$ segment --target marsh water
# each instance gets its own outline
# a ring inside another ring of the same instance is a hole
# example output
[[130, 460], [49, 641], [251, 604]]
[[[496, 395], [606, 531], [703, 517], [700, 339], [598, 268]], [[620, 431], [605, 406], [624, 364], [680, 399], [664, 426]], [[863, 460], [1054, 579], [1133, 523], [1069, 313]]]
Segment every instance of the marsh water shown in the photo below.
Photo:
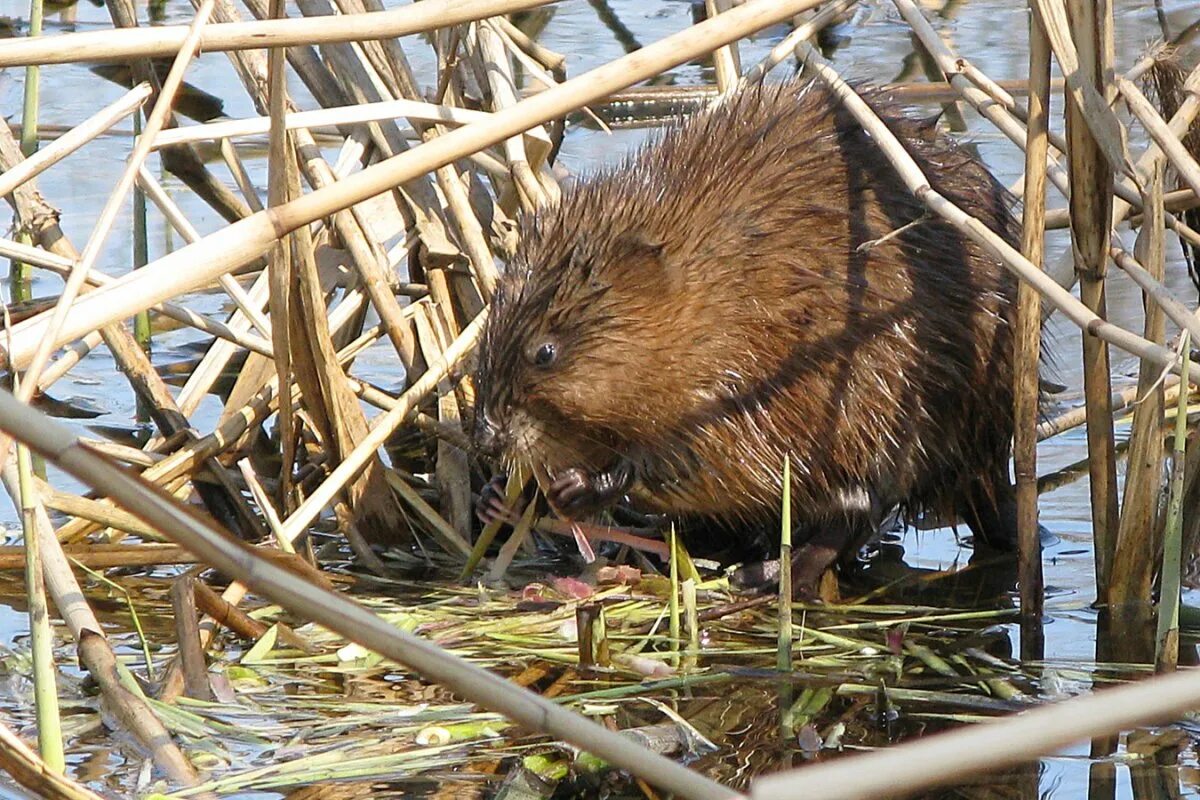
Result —
[[[1047, 613], [1045, 669], [1063, 686], [1088, 684], [1089, 666], [1096, 660], [1096, 623], [1087, 476], [1041, 496], [1041, 521], [1049, 533], [1046, 550]], [[689, 0], [566, 0], [557, 5], [539, 38], [542, 44], [567, 56], [568, 75], [577, 75], [618, 56], [637, 43], [655, 41], [692, 23], [694, 10]], [[1027, 70], [1025, 3], [1014, 0], [925, 1], [927, 14], [950, 44], [994, 79], [1023, 79]], [[864, 2], [852, 20], [835, 29], [831, 61], [850, 79], [874, 82], [923, 80], [927, 77], [911, 36], [888, 2]], [[129, 132], [101, 138], [39, 179], [38, 186], [49, 202], [62, 210], [62, 227], [77, 245], [84, 242], [121, 169], [130, 144]], [[72, 423], [135, 430], [132, 392], [102, 351], [88, 358], [50, 393], [57, 399], [91, 411], [95, 418]], [[120, 95], [123, 89], [79, 65], [43, 68], [41, 122], [49, 129], [73, 125]], [[1196, 0], [1115, 0], [1118, 68], [1129, 66], [1167, 29], [1172, 35], [1200, 19]], [[617, 161], [648, 134], [643, 128], [619, 129], [609, 133], [578, 122], [569, 128], [559, 163], [575, 175]], [[252, 116], [255, 112], [223, 54], [205, 54], [189, 69], [187, 81], [220, 99], [228, 117]], [[905, 564], [917, 569], [946, 569], [965, 562], [971, 555], [949, 531], [908, 531], [899, 536]], [[1093, 763], [1082, 745], [1042, 761], [1038, 794], [1055, 798], [1083, 797]], [[1021, 153], [969, 110], [964, 112], [966, 131], [956, 134], [977, 151], [1003, 182], [1011, 186], [1022, 173]], [[1046, 339], [1055, 354], [1052, 378], [1068, 387], [1054, 401], [1063, 409], [1079, 402], [1079, 338], [1071, 326], [1051, 317]], [[47, 17], [46, 34], [107, 28], [110, 24], [106, 10], [86, 0]], [[1078, 429], [1048, 440], [1039, 450], [1039, 473], [1047, 474], [1086, 457], [1084, 430]], [[1109, 317], [1133, 330], [1141, 330], [1142, 297], [1122, 275], [1113, 273], [1109, 283]], [[129, 269], [132, 247], [130, 213], [127, 207], [109, 239], [100, 267], [114, 276]], [[154, 361], [167, 364], [196, 357], [200, 336], [188, 331], [167, 331], [154, 339]], [[395, 387], [399, 373], [388, 345], [379, 345], [359, 359], [358, 370], [384, 387]], [[202, 233], [218, 229], [224, 222], [172, 178], [164, 176], [165, 183]], [[0, 108], [11, 121], [20, 118], [23, 73], [0, 70]], [[1197, 300], [1174, 239], [1168, 249], [1167, 284], [1186, 302]], [[0, 606], [0, 644], [19, 649], [25, 644], [25, 615]], [[741, 48], [743, 64], [754, 62], [787, 32], [781, 27], [763, 32]], [[151, 259], [181, 244], [152, 212], [149, 237]], [[687, 85], [712, 81], [710, 65], [692, 62], [671, 72], [672, 82]], [[193, 8], [184, 0], [169, 0], [154, 12], [161, 23], [188, 23]], [[14, 35], [25, 35], [26, 3], [0, 0], [0, 15], [9, 19]], [[1136, 363], [1121, 352], [1113, 351], [1114, 381], [1126, 385], [1136, 378]], [[417, 75], [428, 84], [434, 74], [425, 46], [408, 49]], [[1186, 777], [1196, 759], [1186, 747], [1180, 791], [1200, 796], [1200, 786]], [[265, 151], [249, 155], [248, 167], [260, 187], [265, 185]], [[194, 421], [199, 430], [212, 425], [220, 406], [211, 398]], [[33, 285], [34, 297], [58, 292], [58, 281], [39, 274]], [[1117, 797], [1134, 796], [1128, 770], [1116, 769]], [[16, 542], [16, 513], [4, 506], [0, 518]], [[297, 81], [291, 88], [303, 108], [316, 108]], [[51, 471], [51, 480], [62, 489], [77, 488], [69, 478]], [[1061, 258], [1064, 238], [1052, 237], [1051, 262]], [[195, 305], [217, 313], [217, 298], [199, 298]], [[918, 112], [932, 114], [938, 107], [928, 104]]]

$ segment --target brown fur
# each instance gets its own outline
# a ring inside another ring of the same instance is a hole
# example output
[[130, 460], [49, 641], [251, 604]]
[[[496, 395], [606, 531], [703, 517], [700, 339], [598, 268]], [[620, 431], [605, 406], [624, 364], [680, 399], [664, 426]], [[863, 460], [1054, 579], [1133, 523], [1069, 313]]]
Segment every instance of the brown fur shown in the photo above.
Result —
[[[564, 194], [561, 204], [522, 221], [520, 246], [497, 293], [479, 357], [477, 402], [507, 459], [531, 462], [552, 478], [573, 467], [593, 476], [624, 460], [632, 471], [631, 498], [648, 510], [741, 523], [778, 517], [784, 456], [791, 454], [795, 518], [812, 531], [834, 519], [854, 519], [854, 528], [878, 524], [882, 512], [897, 506], [962, 512], [984, 538], [1008, 545], [1013, 533], [997, 521], [996, 495], [1008, 493], [1007, 465], [1011, 433], [1011, 329], [1016, 283], [1000, 265], [914, 200], [879, 150], [821, 86], [791, 82], [748, 90], [669, 129], [614, 170], [603, 171]], [[1013, 242], [1016, 230], [1004, 192], [978, 162], [874, 97], [870, 99], [940, 192]], [[548, 369], [532, 364], [537, 347], [551, 341], [558, 357]]]

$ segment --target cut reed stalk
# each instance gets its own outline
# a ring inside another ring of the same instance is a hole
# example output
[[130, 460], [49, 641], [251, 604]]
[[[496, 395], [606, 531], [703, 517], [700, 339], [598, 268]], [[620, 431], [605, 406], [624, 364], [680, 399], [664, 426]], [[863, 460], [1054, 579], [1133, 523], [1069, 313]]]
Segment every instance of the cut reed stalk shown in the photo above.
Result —
[[23, 535], [26, 594], [29, 611], [29, 626], [39, 752], [48, 769], [61, 774], [65, 768], [62, 732], [60, 722], [53, 640], [46, 598], [41, 553], [36, 532], [32, 461], [29, 450], [20, 444], [16, 453]]
[[[1139, 366], [1138, 387], [1140, 399], [1134, 411], [1130, 436], [1124, 491], [1107, 602], [1112, 609], [1134, 605], [1148, 610], [1152, 604], [1155, 564], [1161, 545], [1159, 499], [1162, 482], [1164, 451], [1162, 429], [1164, 410], [1164, 388], [1159, 378], [1162, 370], [1144, 361]], [[1148, 274], [1161, 283], [1165, 270], [1163, 211], [1163, 170], [1159, 165], [1153, 171], [1147, 184], [1143, 204], [1146, 218], [1137, 240], [1136, 250], [1139, 260], [1148, 267]], [[1165, 319], [1160, 305], [1148, 294], [1143, 296], [1145, 312], [1144, 334], [1150, 341], [1165, 341]]]
[[[1156, 639], [1156, 666], [1160, 672], [1175, 670], [1179, 659], [1179, 610], [1183, 560], [1182, 545], [1182, 505], [1184, 490], [1187, 432], [1187, 392], [1181, 391], [1177, 408], [1171, 463], [1172, 468], [1169, 499], [1165, 525]], [[1180, 348], [1185, 369], [1190, 359], [1190, 334], [1183, 332]]]
[[[740, 64], [740, 59], [736, 43], [731, 43], [718, 48], [712, 55], [716, 84], [721, 94], [727, 94], [731, 92], [737, 87], [741, 71]], [[732, 5], [731, 0], [704, 0], [704, 5], [706, 17], [711, 18], [729, 9]]]
[[[200, 39], [199, 48], [203, 53], [376, 40], [400, 37], [545, 5], [550, 0], [433, 0], [378, 13], [324, 17], [319, 19], [286, 19], [213, 25]], [[137, 59], [172, 56], [181, 50], [188, 36], [188, 27], [176, 25], [64, 34], [49, 41], [10, 39], [0, 43], [0, 67], [97, 62], [125, 62]]]
[[[1107, 315], [1105, 279], [1112, 212], [1112, 170], [1104, 146], [1093, 134], [1090, 110], [1079, 104], [1078, 93], [1071, 94], [1065, 108], [1070, 163], [1072, 243], [1082, 302], [1101, 320]], [[1083, 337], [1084, 392], [1089, 411], [1087, 429], [1092, 520], [1098, 597], [1106, 597], [1118, 525], [1118, 514], [1115, 447], [1111, 405], [1110, 363], [1107, 343], [1093, 337]], [[1112, 68], [1112, 10], [1109, 0], [1066, 0], [1077, 58], [1079, 80], [1107, 99], [1114, 90], [1109, 84]], [[1038, 0], [1046, 23], [1045, 6], [1060, 0]], [[1055, 49], [1065, 71], [1070, 66]]]
[[81, 785], [61, 775], [58, 770], [53, 770], [12, 731], [0, 722], [0, 768], [18, 784], [44, 800], [104, 800], [100, 796]]
[[[26, 182], [107, 132], [119, 121], [138, 111], [153, 92], [148, 84], [143, 83], [136, 86], [118, 100], [104, 108], [35, 152], [27, 154], [24, 160], [0, 174], [0, 196], [6, 196], [18, 186]], [[22, 131], [22, 140], [26, 139], [24, 125]]]
[[[1014, 339], [1014, 470], [1016, 481], [1018, 540], [1018, 574], [1022, 619], [1022, 659], [1041, 658], [1040, 633], [1044, 594], [1037, 502], [1037, 426], [1040, 402], [1039, 370], [1041, 325], [1041, 298], [1030, 285], [1022, 281], [1018, 288], [1016, 333]], [[1051, 69], [1049, 41], [1037, 15], [1031, 13], [1029, 32], [1029, 89], [1021, 250], [1024, 257], [1032, 264], [1041, 267], [1044, 257], [1046, 180]]]

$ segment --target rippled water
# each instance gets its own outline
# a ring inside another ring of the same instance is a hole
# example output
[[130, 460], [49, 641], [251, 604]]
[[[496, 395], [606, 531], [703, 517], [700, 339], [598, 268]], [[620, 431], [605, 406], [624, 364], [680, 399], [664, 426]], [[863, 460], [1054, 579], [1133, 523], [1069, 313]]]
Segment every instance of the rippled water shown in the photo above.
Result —
[[[1087, 479], [1043, 495], [1040, 519], [1057, 539], [1047, 550], [1047, 658], [1053, 662], [1090, 661], [1095, 657], [1094, 600]], [[1025, 4], [1014, 0], [952, 0], [922, 3], [949, 43], [995, 79], [1024, 78], [1027, 69]], [[866, 3], [851, 22], [838, 28], [840, 43], [832, 62], [850, 78], [879, 82], [922, 79], [908, 30], [888, 3]], [[128, 137], [112, 136], [99, 140], [38, 180], [39, 189], [63, 211], [62, 226], [77, 246], [82, 246], [120, 171], [130, 143]], [[568, 75], [577, 75], [625, 52], [616, 33], [602, 25], [592, 4], [583, 0], [564, 0], [556, 8], [540, 39], [543, 44], [567, 55]], [[98, 78], [84, 67], [71, 65], [43, 68], [43, 124], [70, 126], [119, 96], [123, 90]], [[1196, 0], [1116, 0], [1118, 67], [1127, 66], [1141, 55], [1146, 44], [1160, 37], [1163, 19], [1174, 33], [1200, 18]], [[96, 423], [131, 427], [134, 409], [131, 392], [104, 353], [96, 353], [52, 391], [60, 399], [78, 398], [102, 412]], [[651, 42], [691, 24], [693, 8], [687, 0], [614, 0], [608, 6], [639, 42]], [[567, 134], [560, 161], [567, 169], [579, 173], [612, 162], [644, 138], [645, 130], [619, 130], [611, 134], [577, 125]], [[188, 72], [188, 81], [223, 99], [228, 117], [250, 116], [255, 112], [222, 53], [201, 56]], [[1012, 185], [1023, 169], [1020, 152], [969, 112], [964, 140], [972, 142], [1003, 182]], [[907, 533], [903, 540], [907, 563], [919, 567], [949, 566], [966, 558], [949, 533]], [[1059, 401], [1070, 404], [1080, 388], [1078, 337], [1070, 326], [1051, 319], [1048, 338], [1058, 365], [1054, 378], [1070, 387]], [[1042, 789], [1046, 797], [1080, 797], [1090, 762], [1066, 755], [1043, 762]], [[1138, 331], [1141, 327], [1141, 299], [1128, 280], [1116, 273], [1109, 284], [1109, 310], [1112, 320]], [[1044, 474], [1081, 459], [1086, 453], [1082, 428], [1041, 445], [1038, 470]], [[127, 207], [105, 249], [100, 267], [113, 275], [127, 271], [132, 251]], [[108, 27], [108, 13], [86, 1], [74, 7], [75, 19], [69, 26], [55, 15], [47, 20], [47, 33]], [[211, 232], [224, 223], [169, 176], [165, 182], [200, 232]], [[155, 339], [155, 361], [164, 363], [191, 356], [197, 335], [177, 330]], [[359, 369], [385, 386], [395, 384], [396, 370], [388, 346], [380, 346], [359, 360]], [[9, 118], [20, 118], [22, 73], [10, 70], [0, 72], [0, 107]], [[1168, 284], [1189, 303], [1196, 299], [1174, 242], [1169, 249]], [[743, 64], [759, 59], [786, 31], [777, 27], [742, 46]], [[150, 237], [152, 258], [180, 244], [152, 212]], [[10, 642], [24, 632], [24, 616], [0, 606], [0, 642]], [[679, 85], [711, 81], [710, 68], [693, 62], [672, 73]], [[187, 23], [192, 9], [184, 0], [170, 0], [165, 7], [166, 22]], [[11, 17], [22, 32], [25, 3], [0, 0], [0, 15]], [[1135, 374], [1135, 362], [1114, 350], [1112, 367], [1121, 381]], [[433, 75], [423, 44], [409, 47], [418, 76]], [[200, 430], [211, 425], [219, 406], [210, 398], [194, 422]], [[34, 281], [35, 297], [57, 292], [57, 280], [40, 275]], [[247, 163], [261, 187], [266, 166], [260, 157]], [[292, 88], [302, 107], [315, 107], [297, 81]], [[0, 511], [0, 521], [12, 528], [16, 515], [7, 507]], [[1057, 258], [1065, 242], [1060, 235], [1051, 239], [1053, 258]], [[216, 311], [216, 298], [200, 298], [195, 305]], [[55, 484], [69, 489], [71, 479], [54, 475]], [[1119, 797], [1130, 791], [1123, 783]]]

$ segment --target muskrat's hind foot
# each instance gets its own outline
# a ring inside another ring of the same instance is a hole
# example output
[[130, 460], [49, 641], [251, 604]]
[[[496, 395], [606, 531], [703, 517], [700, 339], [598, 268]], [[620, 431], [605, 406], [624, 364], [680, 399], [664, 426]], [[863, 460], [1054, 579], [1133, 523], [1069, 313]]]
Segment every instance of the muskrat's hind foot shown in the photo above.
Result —
[[568, 516], [574, 516], [610, 505], [622, 497], [632, 482], [633, 475], [632, 464], [623, 460], [607, 470], [591, 473], [581, 468], [569, 468], [555, 478], [545, 493], [552, 507]]
[[[820, 581], [825, 571], [834, 565], [839, 556], [851, 541], [851, 532], [846, 525], [829, 525], [794, 550], [792, 557], [792, 599], [806, 601], [820, 599]], [[736, 589], [755, 592], [765, 591], [778, 584], [780, 577], [780, 563], [778, 558], [745, 565], [733, 571], [729, 578], [731, 586]]]

